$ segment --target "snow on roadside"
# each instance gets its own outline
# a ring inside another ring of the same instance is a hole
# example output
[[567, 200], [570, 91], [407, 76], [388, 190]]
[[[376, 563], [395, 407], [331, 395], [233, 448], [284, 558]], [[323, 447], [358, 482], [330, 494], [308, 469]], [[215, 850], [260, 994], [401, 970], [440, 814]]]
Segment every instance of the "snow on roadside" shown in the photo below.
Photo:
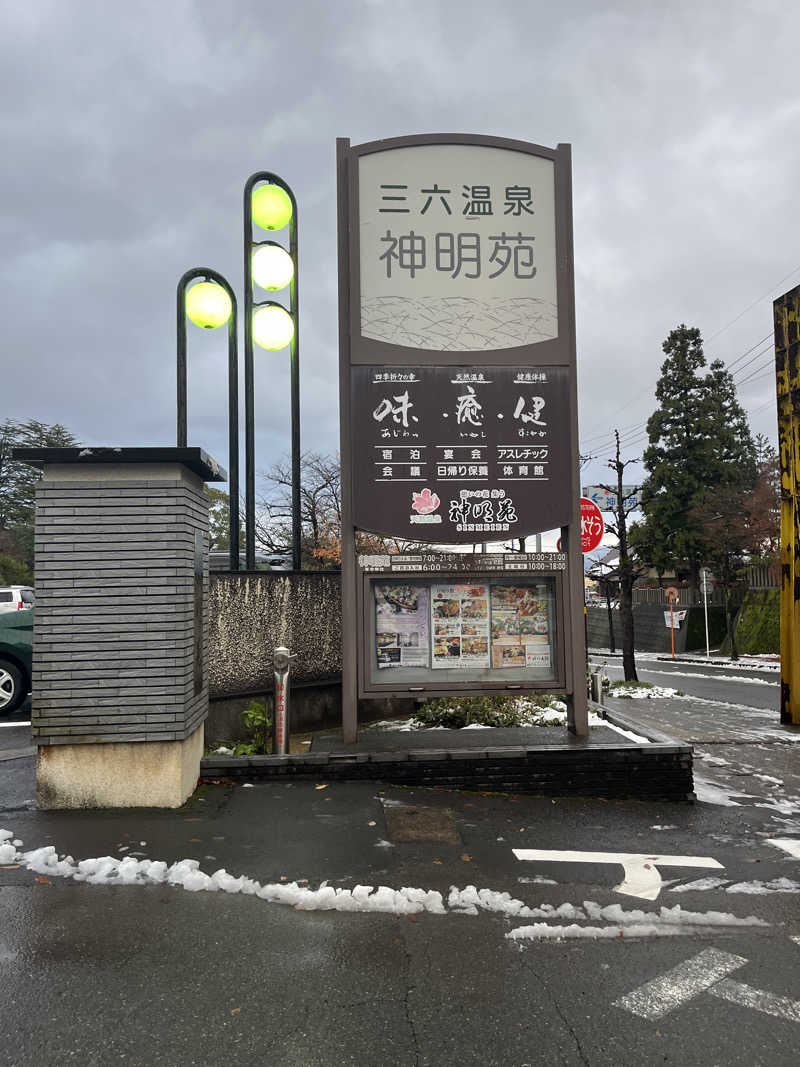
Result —
[[[644, 673], [652, 675], [662, 675], [674, 678], [710, 679], [714, 681], [730, 681], [739, 683], [775, 687], [779, 685], [779, 678], [775, 680], [734, 675], [717, 674], [712, 676], [706, 673], [672, 669], [666, 670], [649, 667], [641, 668]], [[608, 664], [606, 667], [620, 671], [622, 668], [616, 664]]]
[[695, 772], [694, 777], [694, 792], [698, 801], [723, 806], [741, 806], [738, 800], [733, 800], [732, 795], [749, 799], [749, 794], [733, 793], [725, 787], [719, 784], [703, 778]]
[[678, 905], [671, 908], [662, 906], [657, 913], [638, 910], [627, 911], [617, 904], [602, 907], [587, 900], [583, 905], [585, 915], [589, 920], [606, 919], [616, 924], [604, 927], [576, 925], [558, 926], [541, 923], [516, 928], [505, 934], [506, 938], [514, 940], [532, 939], [654, 937], [687, 935], [715, 927], [769, 926], [766, 922], [753, 916], [742, 918], [723, 912], [699, 912], [685, 911]]
[[671, 698], [678, 696], [677, 689], [658, 686], [629, 686], [624, 683], [612, 683], [606, 695], [618, 699], [638, 699]]
[[602, 722], [606, 727], [613, 730], [631, 740], [637, 743], [651, 744], [651, 740], [643, 736], [639, 735], [632, 731], [625, 729], [606, 719]]
[[[678, 904], [671, 908], [662, 906], [657, 912], [628, 911], [617, 904], [603, 906], [586, 900], [581, 907], [568, 903], [531, 907], [507, 893], [468, 885], [463, 889], [451, 886], [446, 902], [441, 891], [407, 887], [396, 889], [384, 886], [357, 885], [351, 889], [332, 887], [324, 880], [316, 890], [295, 882], [264, 884], [244, 876], [233, 876], [222, 868], [210, 875], [200, 870], [198, 860], [183, 859], [169, 865], [165, 861], [107, 856], [76, 861], [70, 856], [60, 856], [52, 845], [23, 852], [17, 849], [23, 845], [9, 830], [0, 830], [0, 856], [4, 862], [14, 862], [43, 877], [62, 877], [92, 885], [134, 886], [169, 885], [191, 892], [218, 892], [255, 896], [268, 902], [288, 905], [302, 912], [319, 910], [402, 915], [425, 913], [433, 915], [492, 913], [508, 919], [527, 918], [570, 921], [567, 925], [545, 921], [510, 931], [506, 936], [514, 940], [529, 938], [670, 936], [712, 926], [743, 927], [770, 925], [756, 916], [741, 918], [728, 913], [684, 911]], [[581, 921], [596, 922], [601, 919], [615, 925], [603, 927], [577, 925]]]

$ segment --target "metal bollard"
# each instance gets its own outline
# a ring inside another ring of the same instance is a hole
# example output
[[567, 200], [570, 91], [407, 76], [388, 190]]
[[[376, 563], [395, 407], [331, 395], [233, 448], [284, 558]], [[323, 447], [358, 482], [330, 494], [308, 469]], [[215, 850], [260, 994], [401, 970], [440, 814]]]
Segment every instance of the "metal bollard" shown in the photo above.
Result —
[[274, 649], [273, 654], [274, 680], [274, 705], [272, 738], [274, 755], [281, 754], [287, 754], [289, 750], [289, 671], [291, 655], [288, 648], [281, 646]]
[[590, 675], [591, 683], [591, 699], [599, 705], [603, 705], [604, 701], [604, 695], [602, 681], [602, 672], [596, 671]]

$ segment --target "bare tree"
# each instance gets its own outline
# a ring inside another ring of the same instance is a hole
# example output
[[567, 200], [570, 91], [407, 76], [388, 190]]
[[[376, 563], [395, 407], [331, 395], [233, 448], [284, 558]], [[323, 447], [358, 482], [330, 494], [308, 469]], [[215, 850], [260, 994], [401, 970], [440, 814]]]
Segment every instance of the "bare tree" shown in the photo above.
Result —
[[[338, 568], [341, 564], [341, 496], [340, 463], [338, 455], [307, 452], [301, 458], [301, 551], [303, 566]], [[289, 555], [291, 551], [292, 517], [291, 494], [291, 461], [285, 457], [261, 476], [262, 491], [257, 501], [255, 535], [257, 544], [271, 553]], [[359, 532], [356, 536], [357, 550], [367, 553], [395, 553], [419, 548], [417, 544], [399, 539]]]
[[634, 647], [634, 624], [632, 606], [632, 591], [634, 582], [640, 573], [640, 569], [630, 552], [628, 537], [628, 517], [638, 506], [634, 499], [638, 492], [638, 487], [628, 492], [624, 493], [623, 478], [625, 468], [638, 461], [634, 459], [625, 461], [621, 460], [619, 431], [615, 430], [616, 451], [615, 458], [606, 463], [616, 475], [616, 484], [600, 486], [616, 498], [616, 506], [613, 510], [614, 520], [606, 524], [608, 530], [617, 537], [619, 554], [615, 577], [619, 584], [619, 607], [622, 632], [622, 647], [624, 676], [626, 681], [637, 681]]

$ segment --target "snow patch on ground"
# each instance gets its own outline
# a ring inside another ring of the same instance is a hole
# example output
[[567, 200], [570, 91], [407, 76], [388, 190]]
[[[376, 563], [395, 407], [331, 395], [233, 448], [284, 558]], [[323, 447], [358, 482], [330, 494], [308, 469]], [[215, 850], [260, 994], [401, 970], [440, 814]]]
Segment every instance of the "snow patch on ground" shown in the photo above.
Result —
[[766, 843], [783, 850], [795, 858], [800, 859], [800, 839], [778, 838], [770, 838]]
[[702, 753], [700, 756], [701, 760], [709, 764], [716, 766], [728, 766], [730, 762], [721, 757], [715, 756], [708, 753]]
[[[332, 887], [324, 880], [316, 890], [295, 882], [263, 885], [249, 877], [232, 875], [222, 868], [209, 875], [201, 870], [197, 859], [183, 859], [168, 865], [165, 861], [107, 856], [76, 861], [70, 856], [60, 856], [53, 845], [22, 852], [8, 842], [14, 833], [0, 830], [1, 849], [14, 852], [12, 861], [43, 877], [65, 877], [91, 885], [135, 886], [170, 885], [191, 892], [217, 892], [252, 895], [269, 902], [287, 905], [302, 911], [324, 910], [405, 915], [424, 913], [435, 915], [454, 914], [476, 915], [483, 911], [508, 918], [533, 918], [547, 921], [520, 928], [505, 935], [513, 939], [529, 938], [654, 936], [716, 926], [768, 926], [755, 916], [740, 918], [726, 913], [685, 911], [679, 906], [660, 908], [658, 912], [627, 911], [618, 904], [604, 906], [585, 900], [582, 907], [566, 902], [559, 905], [543, 904], [533, 908], [507, 893], [468, 885], [462, 889], [452, 886], [445, 902], [442, 892], [418, 888], [357, 885], [351, 889]], [[612, 923], [613, 927], [577, 926], [579, 921], [601, 921]], [[568, 920], [555, 923], [548, 920]]]
[[658, 912], [646, 912], [639, 910], [627, 911], [616, 903], [603, 907], [591, 901], [583, 901], [584, 916], [591, 920], [606, 919], [615, 925], [602, 927], [570, 925], [561, 927], [542, 923], [516, 928], [505, 935], [512, 940], [554, 938], [592, 938], [674, 936], [686, 935], [697, 932], [698, 928], [757, 926], [770, 925], [755, 916], [740, 918], [729, 913], [684, 911], [679, 904], [671, 908], [661, 906]]
[[625, 737], [637, 743], [649, 744], [651, 743], [649, 739], [634, 732], [618, 726], [609, 720], [604, 720], [604, 725]]
[[725, 885], [728, 880], [714, 876], [710, 876], [672, 887], [669, 891], [674, 893], [679, 892], [702, 891], [715, 889]]
[[[520, 716], [519, 726], [528, 728], [567, 726], [567, 707], [563, 701], [553, 699], [548, 707], [541, 707], [532, 703], [525, 698], [519, 698], [515, 703]], [[369, 731], [384, 731], [403, 732], [445, 730], [444, 726], [428, 726], [413, 717], [403, 720], [381, 720], [367, 724], [363, 729]], [[589, 712], [589, 726], [611, 725], [595, 713]], [[494, 729], [494, 727], [478, 723], [472, 723], [460, 729]]]
[[800, 892], [800, 883], [787, 878], [781, 877], [767, 882], [757, 881], [737, 883], [730, 886], [724, 891], [728, 893], [753, 894], [790, 893]]
[[671, 698], [677, 696], [677, 690], [673, 688], [657, 686], [647, 687], [627, 687], [622, 683], [612, 683], [608, 691], [607, 696], [619, 699], [638, 699]]
[[695, 773], [694, 780], [694, 790], [697, 800], [701, 802], [724, 806], [741, 806], [738, 801], [733, 800], [730, 791], [721, 785], [702, 778]]

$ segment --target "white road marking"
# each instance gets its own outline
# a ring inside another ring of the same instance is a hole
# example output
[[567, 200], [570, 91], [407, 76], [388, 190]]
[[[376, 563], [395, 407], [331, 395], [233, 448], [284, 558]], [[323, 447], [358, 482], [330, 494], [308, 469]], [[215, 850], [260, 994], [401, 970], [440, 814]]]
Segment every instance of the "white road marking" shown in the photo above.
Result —
[[767, 843], [784, 850], [795, 858], [800, 859], [800, 839], [767, 839]]
[[611, 863], [623, 865], [625, 880], [613, 888], [616, 892], [654, 901], [659, 895], [663, 884], [657, 866], [725, 869], [722, 864], [710, 857], [669, 856], [641, 854], [526, 849], [512, 849], [518, 860], [549, 862]]
[[12, 721], [10, 722], [0, 722], [0, 728], [10, 728], [30, 726], [32, 722], [28, 721]]
[[772, 1016], [790, 1021], [800, 1022], [800, 1001], [755, 989], [743, 983], [725, 978], [707, 990], [714, 996], [740, 1006], [751, 1008]]
[[745, 958], [710, 948], [704, 950], [697, 955], [619, 999], [612, 1004], [646, 1019], [659, 1019], [711, 987], [748, 962]]
[[[768, 679], [750, 678], [737, 675], [711, 675], [700, 672], [669, 670], [661, 670], [648, 667], [641, 668], [640, 673], [658, 675], [679, 678], [692, 678], [716, 681], [727, 681], [776, 687], [780, 684], [778, 680], [773, 681]], [[623, 670], [621, 666], [615, 664], [608, 664], [607, 669]]]

